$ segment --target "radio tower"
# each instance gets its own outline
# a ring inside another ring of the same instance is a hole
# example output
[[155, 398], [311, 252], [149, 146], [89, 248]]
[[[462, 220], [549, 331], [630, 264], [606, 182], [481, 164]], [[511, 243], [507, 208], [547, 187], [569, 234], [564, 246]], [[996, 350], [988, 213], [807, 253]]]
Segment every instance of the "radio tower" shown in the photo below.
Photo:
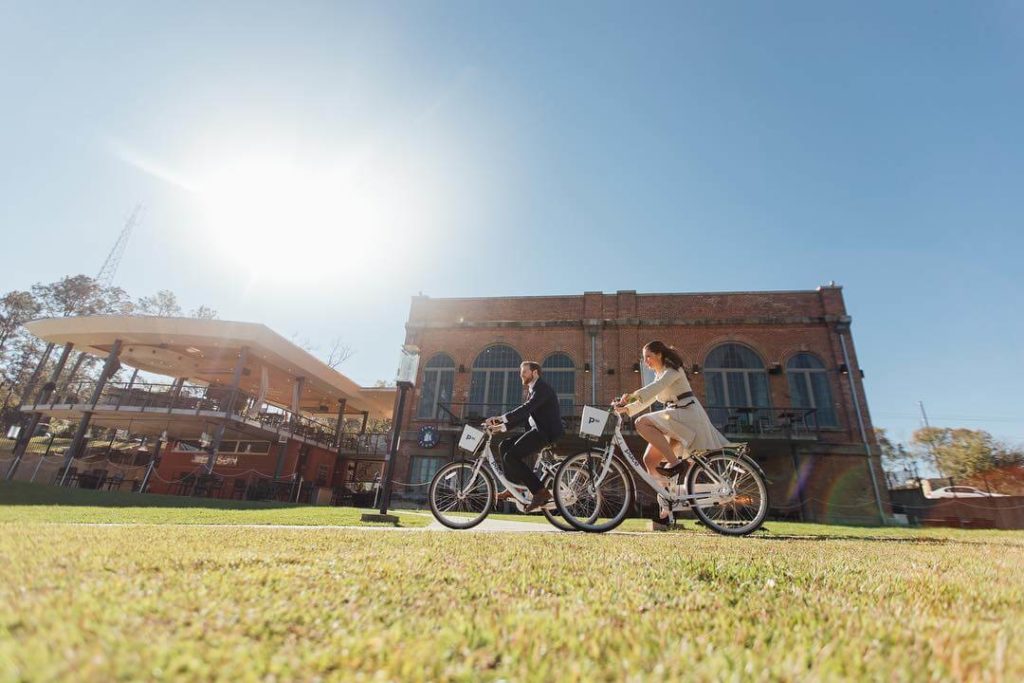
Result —
[[126, 222], [114, 245], [103, 264], [96, 278], [97, 283], [104, 287], [111, 286], [129, 238], [132, 231], [139, 221], [143, 205], [138, 203]]

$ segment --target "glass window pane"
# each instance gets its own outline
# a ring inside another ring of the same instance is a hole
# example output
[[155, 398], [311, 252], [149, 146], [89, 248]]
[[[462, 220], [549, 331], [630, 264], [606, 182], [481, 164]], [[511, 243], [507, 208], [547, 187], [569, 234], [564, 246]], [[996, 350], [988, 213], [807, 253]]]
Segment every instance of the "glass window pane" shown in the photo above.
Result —
[[721, 407], [726, 405], [726, 400], [724, 392], [723, 377], [723, 373], [717, 372], [705, 372], [706, 399], [706, 405], [713, 407]]
[[817, 417], [819, 425], [824, 426], [838, 426], [830, 389], [826, 372], [813, 372], [808, 373], [813, 390], [814, 402], [817, 409]]
[[747, 389], [745, 377], [745, 373], [733, 372], [729, 372], [724, 374], [726, 375], [726, 382], [727, 392], [725, 405], [730, 406], [748, 406], [752, 405]]
[[436, 405], [436, 387], [438, 378], [437, 371], [429, 370], [424, 373], [423, 382], [417, 416], [423, 418], [428, 418], [433, 416]]
[[791, 358], [787, 364], [787, 368], [792, 369], [824, 369], [824, 365], [821, 360], [812, 354], [806, 353], [800, 353]]
[[506, 412], [516, 407], [524, 402], [525, 398], [522, 382], [518, 367], [515, 371], [506, 372], [505, 383], [505, 397], [502, 412]]
[[749, 368], [762, 369], [764, 365], [758, 356], [750, 349], [739, 344], [731, 343], [718, 346], [709, 353], [704, 364], [706, 368], [732, 368], [736, 369]]
[[788, 373], [791, 400], [793, 407], [804, 408], [808, 408], [813, 407], [807, 376], [807, 373], [798, 371]]
[[747, 375], [749, 382], [751, 393], [751, 405], [758, 407], [767, 408], [771, 406], [768, 378], [767, 374], [763, 372], [748, 372]]
[[431, 358], [424, 367], [427, 369], [442, 368], [454, 368], [455, 366], [454, 360], [446, 354], [440, 353]]

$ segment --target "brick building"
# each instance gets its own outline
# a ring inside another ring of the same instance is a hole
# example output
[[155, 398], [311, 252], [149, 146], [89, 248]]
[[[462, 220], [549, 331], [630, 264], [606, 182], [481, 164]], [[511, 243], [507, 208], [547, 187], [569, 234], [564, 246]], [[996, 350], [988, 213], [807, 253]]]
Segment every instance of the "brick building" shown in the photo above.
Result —
[[[415, 500], [425, 498], [425, 484], [440, 465], [455, 456], [459, 424], [504, 411], [523, 400], [517, 367], [522, 359], [543, 363], [545, 377], [557, 390], [569, 430], [559, 449], [572, 452], [579, 413], [583, 404], [606, 405], [614, 397], [650, 381], [649, 371], [639, 363], [642, 345], [655, 338], [674, 345], [683, 355], [693, 388], [717, 426], [733, 440], [750, 442], [751, 452], [769, 476], [773, 516], [825, 521], [875, 522], [890, 510], [862, 382], [841, 287], [832, 284], [810, 291], [661, 294], [587, 292], [573, 296], [478, 298], [413, 297], [405, 342], [421, 348], [419, 376], [402, 429], [402, 445], [394, 469], [398, 495]], [[635, 435], [628, 438], [635, 453], [644, 442]]]

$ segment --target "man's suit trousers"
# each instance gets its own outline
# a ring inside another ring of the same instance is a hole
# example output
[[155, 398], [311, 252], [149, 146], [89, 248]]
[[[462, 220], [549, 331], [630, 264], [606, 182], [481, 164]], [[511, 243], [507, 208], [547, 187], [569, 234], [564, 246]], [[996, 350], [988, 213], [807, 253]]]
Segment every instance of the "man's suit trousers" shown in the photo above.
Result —
[[538, 452], [548, 443], [537, 429], [530, 429], [516, 440], [508, 439], [502, 442], [500, 448], [505, 475], [512, 482], [526, 486], [534, 494], [544, 487], [529, 465], [529, 458]]

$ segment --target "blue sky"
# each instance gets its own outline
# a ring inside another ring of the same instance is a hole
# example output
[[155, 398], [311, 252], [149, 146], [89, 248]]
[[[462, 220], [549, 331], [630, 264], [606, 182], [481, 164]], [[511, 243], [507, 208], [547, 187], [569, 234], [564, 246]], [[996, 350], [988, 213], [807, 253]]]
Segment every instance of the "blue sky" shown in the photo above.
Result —
[[585, 290], [692, 291], [811, 289], [832, 279], [843, 285], [875, 423], [905, 440], [919, 424], [917, 401], [924, 401], [933, 424], [984, 428], [1009, 441], [1024, 442], [1024, 325], [1020, 317], [1024, 151], [1024, 4], [1007, 2], [338, 3], [7, 3], [0, 4], [0, 223], [6, 236], [2, 291], [78, 272], [95, 274], [136, 202], [146, 207], [115, 281], [135, 296], [171, 288], [187, 308], [207, 303], [228, 319], [256, 320], [323, 346], [339, 335], [357, 352], [341, 369], [363, 384], [393, 375], [412, 293], [436, 296], [578, 294]]

